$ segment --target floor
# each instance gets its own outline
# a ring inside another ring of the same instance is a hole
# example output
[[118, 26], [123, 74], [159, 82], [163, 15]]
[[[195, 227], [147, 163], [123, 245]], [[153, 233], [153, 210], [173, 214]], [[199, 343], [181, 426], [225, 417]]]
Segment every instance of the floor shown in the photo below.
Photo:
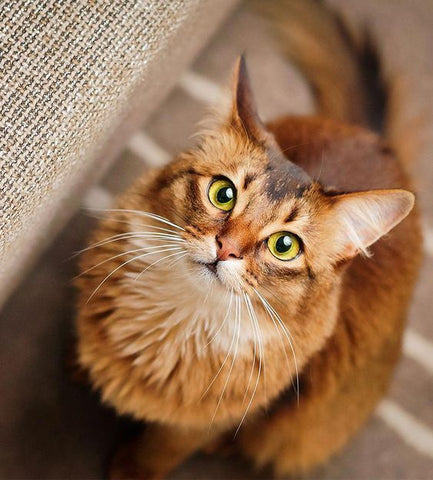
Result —
[[[196, 124], [208, 110], [208, 102], [222, 95], [217, 85], [227, 84], [235, 57], [246, 48], [253, 86], [257, 92], [259, 107], [264, 119], [285, 112], [306, 113], [313, 111], [313, 102], [303, 79], [280, 55], [261, 20], [242, 7], [228, 21], [148, 124], [136, 134], [111, 170], [83, 201], [83, 209], [72, 219], [12, 297], [1, 314], [0, 329], [0, 478], [100, 478], [104, 475], [106, 460], [118, 438], [137, 428], [130, 420], [117, 418], [113, 411], [101, 405], [96, 394], [71, 382], [65, 361], [73, 330], [74, 296], [71, 281], [76, 272], [76, 263], [70, 256], [82, 247], [96, 220], [86, 208], [102, 208], [111, 204], [115, 195], [126, 187], [151, 164], [159, 164], [189, 144]], [[414, 168], [419, 187], [419, 196], [426, 220], [426, 256], [411, 312], [404, 353], [388, 396], [365, 427], [343, 452], [309, 478], [321, 479], [430, 479], [433, 475], [433, 241], [433, 196], [430, 187], [433, 183], [433, 163], [422, 162]], [[255, 472], [239, 458], [202, 456], [194, 457], [170, 476], [174, 479], [267, 478], [267, 472]]]

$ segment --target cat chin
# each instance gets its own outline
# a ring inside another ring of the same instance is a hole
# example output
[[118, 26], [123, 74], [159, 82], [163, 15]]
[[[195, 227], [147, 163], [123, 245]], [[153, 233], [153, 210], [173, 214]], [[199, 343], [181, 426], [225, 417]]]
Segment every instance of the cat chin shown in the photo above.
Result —
[[206, 262], [202, 260], [194, 258], [190, 258], [190, 264], [193, 268], [190, 271], [190, 275], [194, 276], [194, 284], [201, 290], [211, 288], [219, 287], [224, 291], [232, 291], [235, 293], [239, 293], [245, 290], [245, 286], [242, 280], [242, 273], [244, 269], [243, 262], [239, 260], [229, 260], [217, 262]]
[[235, 291], [239, 291], [243, 290], [244, 286], [242, 280], [242, 273], [244, 269], [243, 261], [237, 259], [235, 260], [227, 260], [222, 262], [218, 262], [216, 269], [216, 274], [221, 283], [229, 289], [233, 289]]

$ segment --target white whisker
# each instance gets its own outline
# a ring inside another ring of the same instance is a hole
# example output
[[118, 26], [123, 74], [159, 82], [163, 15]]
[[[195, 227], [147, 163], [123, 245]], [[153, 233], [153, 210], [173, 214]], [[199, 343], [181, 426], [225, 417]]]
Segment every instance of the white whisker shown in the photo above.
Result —
[[259, 321], [256, 314], [255, 310], [250, 297], [248, 296], [248, 301], [250, 305], [251, 310], [253, 314], [253, 319], [256, 325], [256, 329], [258, 333], [258, 334], [260, 361], [263, 365], [263, 379], [264, 385], [265, 403], [267, 403], [266, 400], [266, 375], [265, 360], [264, 347], [262, 337], [262, 333], [260, 327]]
[[[141, 258], [143, 258], [149, 255], [160, 253], [159, 251], [154, 251], [156, 252], [150, 252], [140, 255], [129, 260], [123, 263], [107, 275], [99, 284], [87, 300], [86, 304], [87, 303], [91, 300], [96, 293], [106, 281], [109, 278], [116, 272], [121, 268], [132, 262]], [[174, 247], [176, 248], [162, 250], [162, 252], [169, 251], [177, 250], [181, 250], [181, 247]]]
[[[185, 253], [183, 249], [180, 250], [182, 251], [174, 253], [157, 260], [148, 266], [141, 272], [136, 276], [135, 280], [137, 280], [147, 271], [153, 266], [161, 262], [162, 261], [179, 254]], [[171, 250], [179, 250], [179, 248], [174, 248]]]
[[257, 352], [257, 337], [255, 327], [252, 319], [252, 315], [248, 305], [246, 301], [246, 297], [247, 293], [243, 292], [244, 301], [246, 305], [250, 322], [252, 328], [254, 340], [253, 355], [252, 365], [251, 368], [249, 378], [242, 403], [242, 405], [245, 401], [247, 394], [251, 381], [254, 370]]
[[175, 265], [177, 263], [183, 258], [188, 255], [188, 252], [184, 252], [182, 256], [181, 256], [169, 263], [169, 265], [170, 267]]
[[236, 316], [237, 336], [235, 349], [231, 365], [225, 382], [215, 410], [209, 428], [212, 426], [226, 389], [229, 382], [234, 365], [237, 355], [239, 343], [240, 335], [241, 311], [241, 306], [240, 299], [236, 298], [237, 302], [236, 303], [236, 308], [237, 312]]
[[71, 258], [78, 256], [89, 250], [111, 243], [118, 241], [132, 239], [141, 239], [139, 238], [147, 239], [152, 241], [160, 239], [161, 240], [167, 240], [179, 243], [188, 243], [180, 237], [174, 235], [170, 236], [162, 234], [160, 235], [156, 235], [151, 232], [128, 232], [121, 234], [115, 235], [95, 243], [79, 251], [74, 253]]
[[[203, 399], [210, 389], [220, 373], [224, 367], [230, 355], [235, 339], [235, 332], [234, 330], [231, 343], [228, 351], [218, 371], [212, 380], [209, 385], [199, 399]], [[238, 299], [239, 298], [235, 297], [236, 306], [235, 307], [235, 316], [236, 318], [237, 310], [237, 305]], [[230, 304], [230, 308], [231, 310], [231, 306]], [[232, 292], [233, 294], [233, 289]]]
[[233, 299], [233, 287], [230, 291], [230, 298], [228, 307], [224, 318], [218, 329], [209, 341], [205, 346], [204, 348], [208, 347], [213, 341], [222, 329], [224, 326], [228, 318], [232, 303]]
[[[82, 276], [96, 268], [104, 264], [122, 256], [135, 253], [142, 251], [176, 247], [181, 248], [178, 244], [171, 243], [169, 244], [160, 245], [154, 246], [147, 246], [123, 252], [115, 255], [98, 263], [87, 269], [83, 271], [78, 275], [74, 278], [78, 278]], [[151, 252], [148, 254], [155, 253], [159, 253], [159, 251], [156, 252]], [[159, 250], [164, 251], [166, 250]]]
[[295, 392], [296, 390], [298, 405], [299, 403], [299, 375], [297, 363], [296, 356], [292, 342], [290, 337], [291, 337], [290, 333], [287, 328], [282, 321], [279, 315], [275, 310], [263, 296], [255, 289], [254, 290], [261, 301], [266, 310], [271, 317], [275, 318], [282, 330], [288, 342], [291, 349], [294, 362], [295, 371], [296, 375], [296, 383]]
[[88, 215], [100, 220], [109, 220], [114, 222], [119, 223], [130, 225], [138, 225], [142, 227], [146, 227], [151, 228], [156, 230], [173, 234], [179, 235], [179, 231], [168, 228], [149, 224], [145, 224], [140, 222], [129, 220], [125, 220], [104, 214], [98, 215], [93, 213]]
[[126, 209], [101, 209], [103, 210], [93, 209], [97, 211], [120, 213], [127, 213], [153, 219], [161, 222], [183, 231], [186, 229], [172, 222], [166, 218], [156, 214], [149, 212], [142, 211], [138, 210]]
[[288, 370], [289, 372], [290, 370], [290, 362], [284, 342], [284, 340], [281, 334], [281, 332], [279, 328], [272, 315], [270, 315], [268, 310], [265, 304], [264, 305], [262, 301], [262, 305], [265, 310], [268, 314], [270, 319], [271, 319], [276, 330], [278, 334], [283, 350], [285, 357]]
[[252, 320], [255, 325], [254, 329], [257, 329], [259, 346], [259, 365], [258, 372], [256, 380], [251, 397], [243, 415], [237, 428], [234, 435], [234, 439], [236, 437], [247, 415], [252, 403], [256, 393], [259, 384], [262, 368], [262, 359], [264, 360], [263, 352], [262, 348], [263, 348], [261, 341], [261, 333], [259, 328], [257, 316], [256, 315], [250, 298], [248, 294], [244, 294], [244, 299], [248, 309], [251, 315]]

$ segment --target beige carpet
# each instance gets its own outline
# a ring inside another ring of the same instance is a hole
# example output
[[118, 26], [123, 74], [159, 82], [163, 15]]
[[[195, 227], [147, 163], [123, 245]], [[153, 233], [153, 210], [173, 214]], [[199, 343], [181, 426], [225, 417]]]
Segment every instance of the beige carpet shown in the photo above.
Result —
[[[74, 217], [8, 303], [1, 315], [0, 328], [0, 478], [102, 478], [106, 459], [118, 435], [131, 427], [126, 420], [117, 420], [113, 412], [99, 404], [97, 396], [71, 383], [63, 363], [64, 352], [71, 338], [73, 311], [73, 291], [69, 284], [75, 272], [75, 262], [66, 259], [81, 247], [95, 221], [83, 210]], [[217, 85], [226, 84], [236, 55], [246, 49], [253, 83], [263, 117], [267, 118], [280, 113], [307, 113], [314, 110], [313, 102], [302, 78], [279, 54], [262, 21], [242, 7], [230, 19], [181, 81], [162, 107], [141, 132], [137, 133], [106, 177], [82, 200], [85, 207], [104, 207], [150, 165], [165, 161], [192, 141], [190, 137], [208, 107], [208, 101], [221, 95]], [[405, 350], [387, 399], [352, 443], [311, 478], [322, 479], [433, 479], [433, 260], [433, 138], [427, 138], [415, 170], [427, 234], [425, 261], [411, 314]], [[382, 1], [367, 7], [371, 2], [332, 0], [333, 4], [343, 4], [349, 15], [367, 16], [369, 24], [378, 31], [389, 54], [395, 52], [392, 68], [410, 68], [406, 76], [419, 109], [430, 109], [425, 121], [433, 125], [431, 110], [433, 75], [426, 81], [433, 62], [433, 52], [428, 41], [433, 23], [433, 4], [428, 0]], [[196, 456], [172, 474], [172, 479], [267, 478], [266, 472], [254, 472], [241, 459]]]

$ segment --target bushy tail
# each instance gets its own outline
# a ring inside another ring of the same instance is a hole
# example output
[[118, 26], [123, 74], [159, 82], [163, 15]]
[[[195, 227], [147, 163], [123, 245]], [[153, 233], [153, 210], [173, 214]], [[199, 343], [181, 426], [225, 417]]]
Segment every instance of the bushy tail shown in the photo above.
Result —
[[410, 126], [401, 115], [404, 109], [401, 85], [397, 77], [388, 76], [384, 78], [382, 66], [378, 52], [367, 31], [362, 29], [352, 30], [339, 14], [320, 0], [259, 0], [254, 2], [257, 9], [272, 21], [272, 27], [280, 41], [281, 47], [291, 61], [299, 67], [311, 85], [316, 97], [319, 113], [335, 119], [368, 126], [384, 135], [403, 163], [409, 165], [416, 154], [418, 145], [415, 125]]

